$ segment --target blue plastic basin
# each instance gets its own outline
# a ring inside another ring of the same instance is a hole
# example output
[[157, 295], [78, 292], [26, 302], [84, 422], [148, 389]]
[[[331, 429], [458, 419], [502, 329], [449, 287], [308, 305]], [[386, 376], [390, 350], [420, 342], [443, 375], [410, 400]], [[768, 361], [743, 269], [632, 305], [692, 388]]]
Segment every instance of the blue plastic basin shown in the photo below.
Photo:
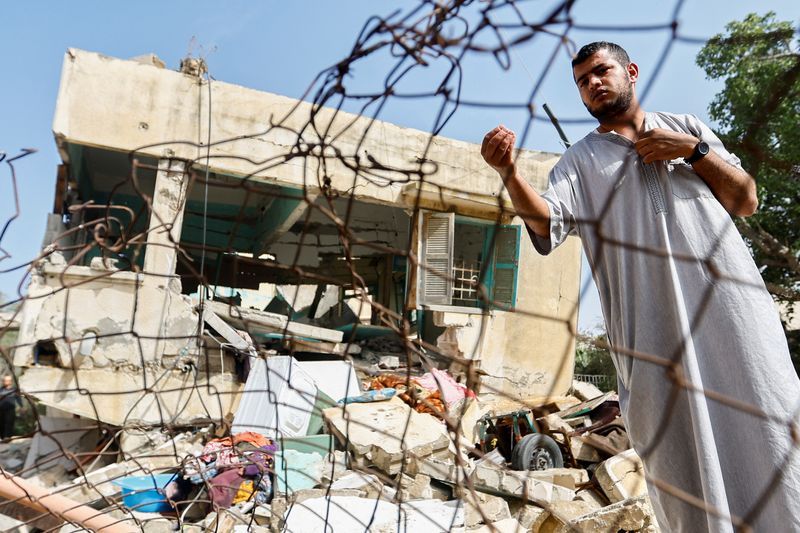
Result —
[[112, 481], [116, 485], [122, 488], [123, 504], [130, 509], [142, 512], [159, 512], [172, 511], [173, 507], [168, 502], [164, 494], [164, 489], [170, 482], [176, 478], [177, 474], [163, 474], [136, 476], [131, 476]]

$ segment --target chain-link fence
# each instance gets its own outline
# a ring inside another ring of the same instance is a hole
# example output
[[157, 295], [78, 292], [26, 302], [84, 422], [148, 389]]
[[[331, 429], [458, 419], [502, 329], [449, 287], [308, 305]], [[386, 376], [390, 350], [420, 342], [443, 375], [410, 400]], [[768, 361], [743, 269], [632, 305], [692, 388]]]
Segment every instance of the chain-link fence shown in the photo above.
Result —
[[[756, 268], [734, 254], [745, 246], [709, 187], [685, 177], [686, 164], [667, 160], [652, 177], [639, 161], [639, 174], [615, 176], [599, 206], [581, 210], [582, 188], [549, 205], [575, 209], [562, 219], [551, 210], [550, 223], [581, 238], [598, 276], [611, 342], [624, 392], [605, 376], [573, 375], [582, 243], [572, 236], [547, 259], [537, 255], [524, 221], [533, 215], [515, 209], [498, 175], [482, 160], [480, 147], [439, 135], [461, 109], [518, 110], [528, 116], [517, 143], [526, 144], [533, 123], [595, 123], [585, 117], [555, 117], [542, 106], [555, 61], [574, 56], [576, 30], [671, 32], [656, 64], [663, 65], [676, 44], [706, 42], [681, 32], [679, 0], [670, 19], [644, 27], [600, 27], [574, 16], [575, 2], [554, 3], [548, 12], [535, 2], [421, 2], [386, 17], [368, 18], [349, 55], [317, 76], [301, 101], [214, 81], [202, 59], [189, 58], [174, 72], [152, 57], [123, 61], [77, 50], [67, 51], [54, 127], [62, 163], [42, 253], [24, 263], [1, 248], [21, 209], [19, 201], [0, 232], [1, 269], [20, 272], [19, 296], [2, 305], [2, 354], [9, 376], [2, 392], [1, 511], [9, 531], [615, 531], [658, 531], [703, 531], [761, 531], [783, 522], [790, 531], [800, 484], [795, 460], [797, 380], [783, 365], [784, 337]], [[518, 101], [463, 96], [461, 76], [484, 60], [509, 68], [532, 41], [543, 60]], [[763, 112], [729, 148], [762, 154], [771, 150], [760, 135], [787, 99], [797, 101], [797, 52], [776, 60], [789, 72], [767, 100], [753, 96]], [[406, 129], [380, 120], [388, 103], [436, 102], [429, 132]], [[560, 154], [519, 149], [515, 165], [534, 188], [543, 193]], [[738, 222], [755, 250], [776, 246], [762, 225]], [[627, 202], [638, 190], [644, 203], [659, 196], [665, 207], [639, 216]], [[14, 191], [24, 152], [0, 156]], [[641, 101], [662, 78], [657, 70], [637, 92]], [[610, 256], [630, 271], [607, 272]], [[606, 146], [588, 160], [600, 161], [614, 150]], [[705, 226], [700, 236], [687, 221], [694, 216]]]

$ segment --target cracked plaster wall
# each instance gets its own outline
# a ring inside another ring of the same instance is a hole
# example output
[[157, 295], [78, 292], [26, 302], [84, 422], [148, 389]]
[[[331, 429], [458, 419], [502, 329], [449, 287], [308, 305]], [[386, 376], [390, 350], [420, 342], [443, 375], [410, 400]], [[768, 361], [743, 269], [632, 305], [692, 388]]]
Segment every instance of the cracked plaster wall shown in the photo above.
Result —
[[163, 355], [178, 355], [187, 347], [196, 333], [197, 317], [186, 298], [173, 290], [166, 287], [156, 295], [165, 301], [162, 333], [166, 338], [157, 354], [141, 353], [136, 335], [140, 332], [138, 323], [134, 322], [134, 306], [141, 303], [148, 293], [141, 290], [136, 274], [129, 272], [113, 273], [80, 266], [70, 266], [61, 280], [64, 266], [45, 263], [33, 277], [20, 319], [20, 335], [14, 357], [16, 366], [33, 366], [35, 346], [40, 341], [52, 341], [58, 352], [57, 365], [66, 368], [102, 368], [126, 366], [141, 367], [143, 360], [158, 363]]

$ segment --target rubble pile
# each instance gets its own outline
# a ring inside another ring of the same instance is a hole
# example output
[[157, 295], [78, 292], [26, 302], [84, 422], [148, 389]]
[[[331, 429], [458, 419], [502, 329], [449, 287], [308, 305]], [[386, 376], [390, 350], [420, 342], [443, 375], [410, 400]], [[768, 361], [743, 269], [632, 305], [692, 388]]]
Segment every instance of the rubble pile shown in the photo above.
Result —
[[[125, 429], [116, 434], [116, 460], [86, 468], [86, 461], [55, 474], [42, 467], [26, 479], [114, 518], [123, 531], [318, 532], [376, 531], [461, 532], [658, 532], [647, 498], [641, 462], [629, 445], [615, 395], [576, 383], [574, 395], [521, 404], [485, 394], [479, 397], [438, 368], [412, 377], [386, 373], [376, 377], [361, 373], [356, 388], [335, 381], [354, 378], [355, 368], [342, 361], [327, 363], [327, 372], [319, 372], [290, 356], [274, 356], [255, 360], [239, 408], [230, 426], [199, 428], [170, 435], [166, 428]], [[31, 440], [19, 439], [0, 451], [0, 462], [7, 471], [21, 471]], [[3, 516], [14, 532], [45, 530], [15, 505], [4, 505]], [[258, 395], [255, 383], [262, 383], [266, 371], [270, 385]], [[60, 527], [62, 533], [86, 530], [69, 523]], [[308, 380], [296, 389], [294, 380]]]

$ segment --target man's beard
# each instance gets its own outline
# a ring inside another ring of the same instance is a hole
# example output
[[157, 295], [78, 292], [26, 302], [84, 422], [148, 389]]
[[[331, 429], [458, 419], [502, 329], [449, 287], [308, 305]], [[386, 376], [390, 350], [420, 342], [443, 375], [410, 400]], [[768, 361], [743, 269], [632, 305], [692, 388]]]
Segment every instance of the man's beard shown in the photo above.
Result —
[[628, 111], [633, 98], [633, 86], [629, 85], [626, 89], [618, 93], [614, 99], [603, 103], [599, 106], [593, 109], [589, 105], [585, 105], [590, 114], [601, 122], [614, 118]]

